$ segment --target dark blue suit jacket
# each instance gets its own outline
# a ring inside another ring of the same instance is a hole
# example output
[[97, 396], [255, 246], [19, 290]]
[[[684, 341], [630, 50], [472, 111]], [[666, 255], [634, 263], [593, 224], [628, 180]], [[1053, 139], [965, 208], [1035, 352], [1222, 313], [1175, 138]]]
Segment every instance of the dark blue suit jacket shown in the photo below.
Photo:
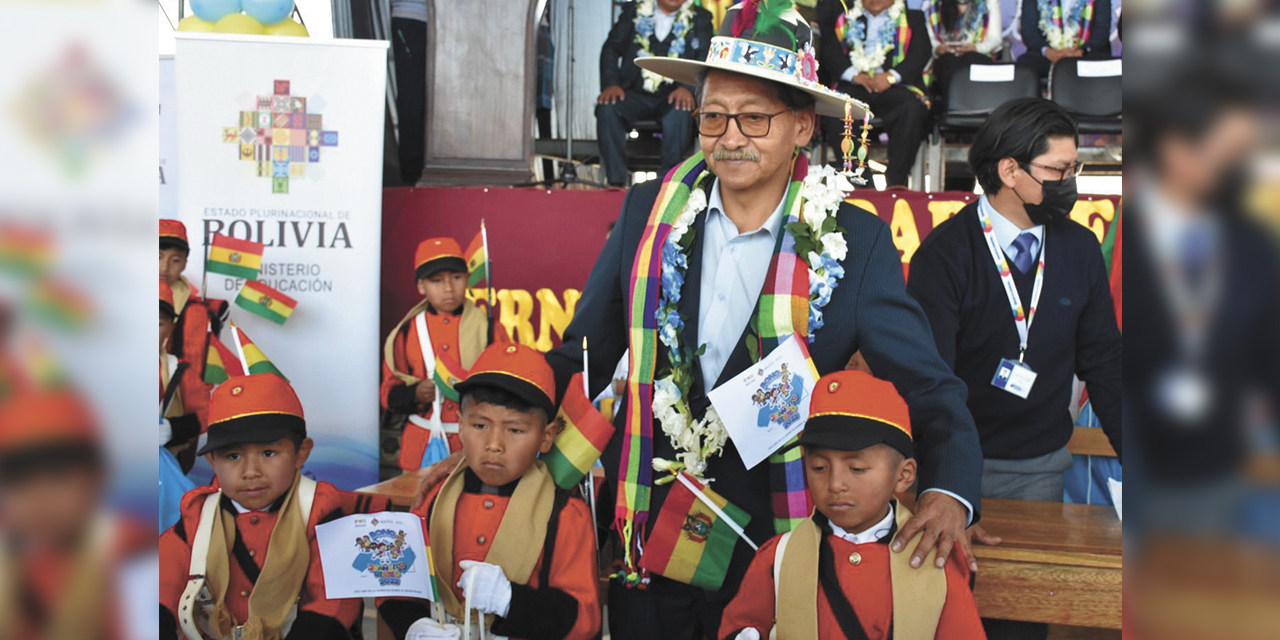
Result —
[[[887, 225], [874, 214], [845, 203], [838, 212], [838, 223], [847, 230], [848, 254], [843, 263], [846, 272], [823, 311], [825, 324], [808, 348], [821, 375], [843, 369], [855, 351], [860, 350], [877, 376], [893, 382], [909, 406], [916, 443], [920, 488], [940, 488], [956, 493], [974, 505], [976, 522], [980, 505], [982, 458], [976, 427], [965, 405], [966, 388], [939, 357], [923, 310], [905, 291], [900, 254], [893, 244]], [[562, 346], [547, 353], [561, 395], [573, 374], [581, 370], [581, 342], [584, 335], [589, 340], [591, 394], [598, 394], [609, 382], [618, 360], [628, 348], [627, 306], [632, 265], [660, 185], [656, 180], [631, 189], [618, 220], [589, 277]], [[731, 441], [722, 453], [709, 462], [706, 475], [716, 480], [712, 488], [753, 517], [745, 532], [759, 545], [773, 536], [768, 462], [747, 471]], [[686, 317], [685, 340], [698, 335], [704, 214], [695, 221], [695, 238], [680, 304], [681, 315]], [[627, 412], [624, 403], [615, 420], [618, 430], [601, 458], [608, 478], [616, 481]], [[733, 377], [752, 364], [743, 335], [716, 384]], [[725, 589], [733, 593], [753, 554], [747, 545], [737, 545]], [[696, 362], [690, 400], [695, 416], [700, 417], [709, 405], [699, 366]], [[656, 422], [653, 430], [654, 456], [675, 459], [673, 447]], [[652, 524], [671, 485], [653, 488], [649, 520]], [[658, 373], [666, 367], [665, 347], [659, 343]]]

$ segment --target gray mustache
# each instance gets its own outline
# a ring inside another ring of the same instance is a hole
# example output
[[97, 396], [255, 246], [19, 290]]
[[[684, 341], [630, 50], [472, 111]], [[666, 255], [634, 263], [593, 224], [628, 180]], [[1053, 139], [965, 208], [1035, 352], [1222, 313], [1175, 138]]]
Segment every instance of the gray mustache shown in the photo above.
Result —
[[759, 162], [759, 156], [752, 152], [745, 150], [739, 150], [733, 151], [721, 149], [713, 152], [712, 159], [719, 161], [742, 161]]

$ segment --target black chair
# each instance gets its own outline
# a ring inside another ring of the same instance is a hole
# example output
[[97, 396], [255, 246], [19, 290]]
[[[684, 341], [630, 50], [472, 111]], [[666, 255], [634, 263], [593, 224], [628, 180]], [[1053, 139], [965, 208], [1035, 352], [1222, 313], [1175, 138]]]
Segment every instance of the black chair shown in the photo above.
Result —
[[1100, 62], [1075, 58], [1066, 58], [1053, 65], [1050, 75], [1049, 88], [1050, 99], [1076, 116], [1080, 132], [1087, 134], [1119, 134], [1122, 130], [1122, 75], [1095, 77], [1079, 75], [1079, 65]]
[[973, 81], [969, 68], [960, 70], [951, 78], [944, 112], [938, 120], [935, 130], [941, 134], [976, 131], [994, 110], [1009, 100], [1025, 97], [1035, 97], [1039, 95], [1038, 79], [1033, 71], [1028, 68], [1014, 64], [982, 65], [986, 67], [1007, 67], [1013, 69], [1013, 79], [1006, 81]]

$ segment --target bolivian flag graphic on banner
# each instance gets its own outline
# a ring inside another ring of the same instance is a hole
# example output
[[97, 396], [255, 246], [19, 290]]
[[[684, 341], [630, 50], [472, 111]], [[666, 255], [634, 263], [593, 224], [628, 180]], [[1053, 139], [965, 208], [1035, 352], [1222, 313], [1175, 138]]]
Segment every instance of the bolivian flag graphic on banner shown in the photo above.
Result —
[[[733, 528], [744, 529], [750, 520], [750, 516], [692, 477], [682, 472], [673, 484], [671, 490], [658, 515], [641, 557], [641, 566], [649, 571], [683, 583], [709, 590], [717, 590], [721, 587], [739, 537]], [[705, 502], [694, 494], [698, 491], [724, 514], [733, 520], [734, 525], [722, 518]]]
[[581, 481], [600, 457], [615, 428], [593, 405], [583, 392], [582, 373], [573, 375], [566, 392], [557, 418], [563, 422], [564, 428], [557, 437], [550, 451], [541, 457], [557, 485], [567, 490]]

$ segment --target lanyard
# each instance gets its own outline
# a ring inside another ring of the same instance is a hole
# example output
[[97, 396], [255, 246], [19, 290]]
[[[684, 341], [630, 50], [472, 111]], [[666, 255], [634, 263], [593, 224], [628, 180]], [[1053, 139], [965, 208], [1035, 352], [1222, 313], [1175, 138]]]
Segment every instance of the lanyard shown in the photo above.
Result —
[[1020, 341], [1019, 362], [1023, 362], [1028, 342], [1029, 329], [1034, 319], [1042, 290], [1045, 267], [1045, 240], [1048, 234], [1044, 233], [1045, 239], [1040, 240], [1040, 256], [1030, 304], [1029, 313], [1024, 313], [1022, 302], [1005, 256], [1000, 247], [990, 220], [983, 208], [979, 207], [979, 215], [982, 229], [987, 245], [997, 269], [1009, 301]]

